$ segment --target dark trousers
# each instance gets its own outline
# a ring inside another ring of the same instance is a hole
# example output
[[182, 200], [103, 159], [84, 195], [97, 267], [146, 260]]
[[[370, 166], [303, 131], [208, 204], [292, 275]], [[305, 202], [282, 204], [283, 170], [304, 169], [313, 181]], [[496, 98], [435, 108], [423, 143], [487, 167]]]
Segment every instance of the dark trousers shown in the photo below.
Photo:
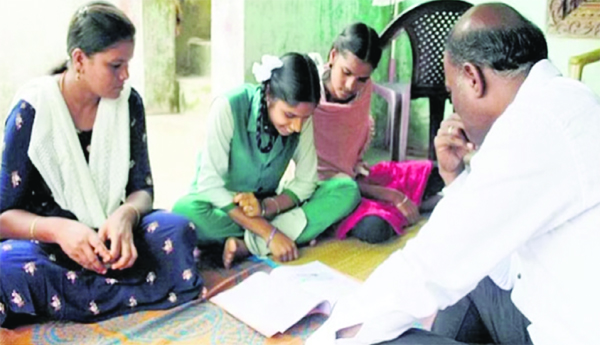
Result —
[[474, 290], [454, 305], [438, 313], [431, 332], [413, 328], [394, 340], [382, 343], [388, 345], [412, 344], [416, 345], [445, 344], [508, 344], [512, 345], [532, 343], [526, 328], [530, 323], [513, 304], [510, 298], [510, 291], [503, 290], [496, 286], [490, 278], [486, 276]]

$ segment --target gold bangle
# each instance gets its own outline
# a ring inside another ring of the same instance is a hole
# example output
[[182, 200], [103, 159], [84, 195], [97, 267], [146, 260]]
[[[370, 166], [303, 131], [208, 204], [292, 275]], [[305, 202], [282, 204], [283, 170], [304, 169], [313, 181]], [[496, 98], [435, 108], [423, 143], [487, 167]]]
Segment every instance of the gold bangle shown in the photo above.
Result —
[[136, 215], [136, 225], [139, 224], [141, 218], [141, 214], [137, 207], [132, 204], [127, 202], [122, 205], [127, 206], [131, 208], [135, 211]]
[[36, 240], [35, 237], [35, 226], [40, 217], [38, 216], [36, 216], [33, 220], [30, 225], [29, 234], [30, 232], [30, 239], [32, 240]]

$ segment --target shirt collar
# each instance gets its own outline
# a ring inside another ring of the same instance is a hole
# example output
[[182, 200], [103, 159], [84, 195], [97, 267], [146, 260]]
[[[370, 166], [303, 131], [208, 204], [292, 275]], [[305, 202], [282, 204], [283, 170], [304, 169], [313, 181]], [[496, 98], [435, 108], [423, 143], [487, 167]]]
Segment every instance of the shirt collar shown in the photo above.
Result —
[[545, 59], [539, 61], [532, 67], [523, 83], [519, 89], [512, 103], [509, 107], [513, 104], [527, 103], [529, 102], [530, 94], [539, 92], [539, 89], [548, 84], [551, 79], [562, 76], [560, 72], [549, 60]]

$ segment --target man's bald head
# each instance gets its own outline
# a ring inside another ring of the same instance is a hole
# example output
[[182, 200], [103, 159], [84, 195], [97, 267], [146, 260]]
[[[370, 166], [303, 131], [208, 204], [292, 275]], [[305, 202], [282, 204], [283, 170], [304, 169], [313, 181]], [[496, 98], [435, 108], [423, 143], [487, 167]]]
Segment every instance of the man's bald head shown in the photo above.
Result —
[[511, 7], [503, 3], [486, 3], [473, 7], [463, 14], [455, 26], [454, 33], [458, 34], [472, 30], [493, 29], [523, 27], [531, 23]]
[[547, 58], [547, 43], [541, 30], [511, 7], [502, 3], [487, 3], [473, 7], [464, 14], [455, 25], [448, 38], [446, 49], [450, 59], [454, 65], [460, 65], [466, 62], [471, 63], [481, 68], [487, 67], [499, 73], [511, 75], [525, 73], [537, 62]]

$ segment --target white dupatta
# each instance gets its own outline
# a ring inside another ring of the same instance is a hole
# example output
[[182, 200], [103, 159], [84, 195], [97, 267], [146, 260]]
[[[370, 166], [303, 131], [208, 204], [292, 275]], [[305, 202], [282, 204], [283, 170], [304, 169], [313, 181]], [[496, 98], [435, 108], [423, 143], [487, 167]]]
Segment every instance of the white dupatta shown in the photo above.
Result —
[[115, 211], [125, 199], [125, 189], [128, 181], [130, 154], [130, 121], [128, 100], [131, 90], [127, 85], [117, 99], [101, 99], [97, 111], [89, 153], [89, 165], [85, 159], [73, 121], [55, 78], [47, 76], [32, 81], [23, 87], [17, 95], [16, 100], [26, 100], [35, 110], [35, 115], [28, 152], [29, 157], [52, 192], [54, 199], [62, 209], [71, 211], [83, 223], [93, 228], [99, 228], [111, 213]]

